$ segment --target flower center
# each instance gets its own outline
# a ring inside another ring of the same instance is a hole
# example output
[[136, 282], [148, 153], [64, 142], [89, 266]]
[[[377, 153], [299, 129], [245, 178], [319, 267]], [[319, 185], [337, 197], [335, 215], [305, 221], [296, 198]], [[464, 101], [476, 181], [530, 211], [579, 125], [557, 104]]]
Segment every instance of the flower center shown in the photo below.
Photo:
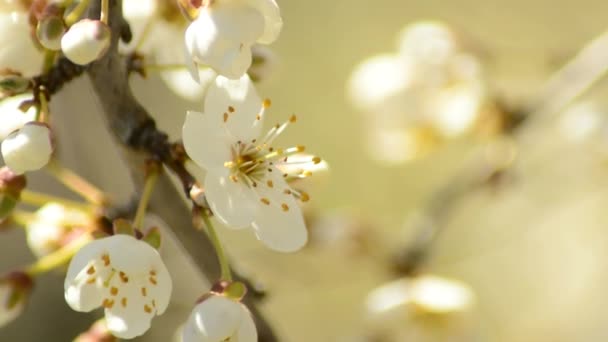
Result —
[[[103, 254], [100, 258], [93, 261], [86, 270], [86, 278], [85, 285], [100, 287], [104, 289], [105, 295], [102, 302], [102, 306], [107, 309], [111, 309], [117, 306], [125, 310], [132, 302], [142, 305], [141, 310], [147, 314], [153, 313], [156, 309], [156, 302], [154, 298], [148, 298], [148, 292], [154, 289], [157, 285], [157, 278], [156, 271], [152, 270], [145, 274], [144, 279], [132, 279], [124, 272], [118, 270], [112, 266], [110, 258], [108, 254]], [[139, 291], [135, 291], [134, 287], [138, 287]], [[132, 298], [136, 295], [141, 298]]]
[[[256, 188], [261, 184], [269, 188], [274, 188], [274, 183], [270, 174], [274, 172], [280, 174], [286, 181], [312, 176], [311, 166], [321, 163], [321, 158], [312, 155], [307, 161], [296, 157], [292, 162], [291, 157], [304, 151], [306, 147], [299, 145], [284, 149], [271, 147], [274, 140], [291, 124], [297, 122], [297, 117], [293, 115], [282, 124], [275, 124], [263, 138], [249, 141], [238, 141], [231, 146], [231, 158], [223, 165], [230, 170], [230, 178], [234, 183], [242, 182], [250, 188]], [[308, 201], [309, 197], [306, 193], [289, 188], [278, 190], [303, 201]], [[263, 101], [260, 113], [255, 117], [255, 121], [261, 121], [267, 108], [271, 106], [271, 101], [267, 99]], [[223, 121], [227, 122], [236, 111], [235, 107], [229, 106], [223, 114]], [[262, 203], [270, 205], [268, 198], [261, 198]], [[282, 208], [287, 211], [285, 204]]]

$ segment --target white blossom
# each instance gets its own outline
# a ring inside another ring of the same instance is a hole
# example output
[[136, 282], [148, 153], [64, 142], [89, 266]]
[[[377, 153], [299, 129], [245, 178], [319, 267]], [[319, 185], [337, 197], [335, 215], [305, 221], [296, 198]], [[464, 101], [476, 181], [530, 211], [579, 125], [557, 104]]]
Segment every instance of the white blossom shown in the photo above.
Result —
[[[230, 227], [241, 228], [252, 225], [258, 238], [269, 247], [275, 250], [286, 252], [298, 250], [306, 243], [307, 233], [301, 211], [296, 200], [307, 201], [309, 195], [291, 188], [285, 180], [290, 177], [305, 177], [310, 175], [309, 165], [322, 162], [320, 158], [312, 157], [306, 161], [298, 160], [293, 163], [290, 157], [305, 150], [303, 146], [297, 146], [284, 149], [275, 149], [271, 145], [275, 138], [281, 134], [290, 123], [295, 122], [295, 115], [284, 123], [273, 126], [267, 134], [261, 135], [264, 112], [270, 104], [269, 100], [261, 101], [256, 92], [250, 79], [245, 75], [239, 80], [231, 80], [220, 76], [210, 87], [205, 98], [204, 113], [188, 112], [182, 133], [185, 149], [192, 160], [207, 171], [204, 183], [205, 192], [211, 209], [219, 220]], [[301, 167], [293, 169], [293, 174], [282, 173], [279, 168], [284, 164], [297, 164]]]
[[73, 228], [83, 228], [91, 224], [91, 217], [85, 212], [75, 208], [70, 208], [58, 203], [53, 202], [49, 202], [35, 212], [33, 220], [29, 222], [26, 228], [27, 232], [27, 242], [34, 255], [41, 257], [51, 253], [64, 245], [66, 238]]
[[226, 341], [253, 342], [257, 342], [257, 331], [250, 312], [244, 305], [237, 301], [221, 295], [212, 294], [195, 306], [182, 331], [182, 342], [221, 342]]
[[29, 171], [37, 170], [45, 166], [50, 160], [53, 150], [50, 128], [44, 124], [36, 122], [30, 122], [25, 124], [22, 128], [9, 134], [4, 140], [1, 145], [1, 149], [2, 155], [7, 166], [16, 173], [19, 174]]
[[408, 316], [412, 311], [419, 310], [429, 313], [446, 314], [467, 311], [474, 303], [474, 294], [468, 285], [455, 280], [431, 275], [421, 275], [416, 277], [399, 279], [385, 284], [371, 291], [367, 297], [366, 302], [367, 310], [375, 320], [388, 321], [395, 318], [402, 319]]
[[171, 278], [157, 251], [146, 243], [131, 236], [119, 234], [91, 242], [82, 248], [73, 258], [69, 266], [64, 285], [66, 302], [76, 311], [88, 312], [100, 307], [104, 307], [107, 327], [116, 337], [128, 339], [142, 335], [149, 329], [152, 317], [164, 313], [169, 303], [172, 287]]
[[[307, 239], [307, 232], [301, 210], [296, 200], [307, 201], [309, 195], [291, 188], [285, 180], [290, 177], [305, 177], [311, 175], [308, 165], [322, 162], [319, 157], [311, 157], [308, 161], [297, 160], [292, 163], [291, 157], [304, 150], [303, 145], [284, 149], [275, 149], [271, 145], [274, 140], [290, 123], [295, 122], [295, 115], [286, 122], [273, 126], [267, 134], [261, 136], [263, 119], [265, 110], [270, 104], [269, 100], [261, 101], [256, 92], [250, 79], [245, 75], [239, 80], [230, 80], [220, 76], [210, 87], [205, 98], [204, 113], [188, 112], [183, 128], [183, 140], [187, 153], [195, 163], [207, 170], [204, 185], [206, 197], [215, 216], [226, 225], [236, 228], [246, 227], [252, 225], [258, 238], [269, 247], [278, 251], [288, 252], [297, 250], [305, 244]], [[297, 164], [301, 167], [293, 169], [293, 174], [282, 173], [279, 167], [284, 164]]]
[[238, 79], [248, 70], [252, 62], [252, 55], [251, 48], [254, 43], [271, 44], [278, 36], [282, 27], [282, 20], [277, 3], [273, 0], [215, 0], [200, 9], [198, 16], [187, 29], [185, 35], [186, 59], [194, 79], [198, 80], [198, 64], [208, 65], [221, 75], [233, 79]]
[[3, 140], [12, 132], [19, 129], [26, 123], [34, 120], [36, 115], [36, 108], [33, 106], [29, 108], [25, 113], [19, 109], [20, 104], [24, 101], [33, 99], [28, 93], [7, 98], [0, 101], [0, 140]]
[[26, 77], [35, 76], [41, 72], [43, 60], [43, 52], [36, 46], [31, 32], [31, 28], [28, 21], [28, 14], [24, 11], [19, 11], [12, 2], [4, 2], [0, 8], [0, 69], [9, 69], [20, 73]]
[[71, 26], [61, 39], [61, 49], [65, 56], [73, 62], [80, 65], [86, 65], [102, 57], [106, 52], [110, 45], [111, 32], [108, 26], [102, 22], [98, 20], [83, 19]]
[[[130, 25], [133, 37], [130, 43], [120, 45], [120, 51], [126, 54], [133, 51], [137, 48], [137, 52], [144, 55], [148, 63], [172, 67], [159, 71], [159, 75], [170, 90], [179, 96], [189, 101], [198, 102], [203, 97], [208, 86], [218, 75], [210, 68], [199, 68], [200, 81], [196, 83], [184, 62], [184, 48], [183, 35], [188, 23], [180, 13], [170, 13], [168, 18], [161, 14], [161, 9], [165, 12], [168, 8], [160, 8], [158, 1], [147, 1], [143, 4], [141, 0], [124, 0], [123, 5], [123, 15]], [[169, 8], [177, 11], [176, 5]], [[183, 64], [183, 68], [175, 67]]]

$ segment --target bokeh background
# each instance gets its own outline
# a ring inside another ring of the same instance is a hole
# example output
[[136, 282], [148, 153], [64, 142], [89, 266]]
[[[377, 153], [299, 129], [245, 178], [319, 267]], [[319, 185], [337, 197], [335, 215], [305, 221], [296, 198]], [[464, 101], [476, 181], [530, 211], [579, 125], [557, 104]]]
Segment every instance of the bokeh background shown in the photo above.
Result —
[[[606, 3], [595, 0], [574, 1], [380, 0], [372, 2], [360, 0], [307, 1], [279, 0], [285, 23], [280, 39], [272, 47], [279, 59], [275, 72], [258, 87], [261, 95], [273, 99], [268, 125], [296, 113], [300, 120], [279, 139], [286, 144], [302, 144], [331, 163], [331, 173], [311, 182], [312, 204], [307, 208], [311, 216], [325, 218], [328, 223], [312, 236], [310, 245], [298, 254], [284, 255], [265, 250], [250, 233], [224, 230], [220, 233], [239, 270], [264, 286], [268, 294], [261, 306], [283, 341], [532, 341], [536, 342], [601, 341], [607, 340], [608, 297], [603, 286], [608, 280], [608, 222], [606, 188], [608, 184], [608, 150], [604, 150], [608, 136], [600, 134], [574, 141], [564, 134], [563, 112], [549, 116], [527, 133], [506, 182], [469, 191], [452, 206], [422, 272], [457, 279], [468, 285], [475, 295], [475, 304], [457, 317], [440, 315], [402, 316], [395, 327], [384, 329], [372, 322], [364, 304], [369, 291], [397, 277], [393, 257], [409, 245], [418, 232], [410, 222], [440, 188], [454, 181], [482, 144], [474, 139], [462, 139], [443, 146], [423, 158], [393, 166], [376, 163], [367, 152], [363, 118], [347, 100], [346, 85], [354, 66], [374, 54], [395, 51], [397, 34], [405, 24], [424, 19], [441, 19], [467, 37], [484, 63], [488, 85], [494, 94], [513, 106], [522, 105], [539, 93], [548, 77], [589, 41], [606, 30]], [[61, 156], [66, 163], [106, 189], [117, 199], [128, 200], [131, 187], [98, 112], [99, 104], [85, 79], [68, 86], [52, 103], [57, 130], [61, 133]], [[89, 317], [69, 311], [63, 300], [62, 276], [50, 274], [40, 281], [25, 315], [0, 331], [1, 341], [68, 341], [88, 326]], [[164, 250], [175, 278], [176, 298], [168, 313], [154, 320], [152, 331], [137, 341], [169, 341], [178, 324], [186, 318], [192, 303], [208, 286], [171, 242]], [[202, 103], [187, 103], [172, 95], [157, 78], [133, 81], [138, 96], [173, 138], [177, 138], [186, 109], [198, 109]], [[32, 261], [20, 229], [1, 233], [2, 271]], [[605, 82], [600, 82], [580, 100], [593, 103], [601, 120], [606, 120]], [[70, 196], [43, 173], [33, 179], [33, 187]], [[392, 336], [388, 331], [401, 329], [416, 333]]]

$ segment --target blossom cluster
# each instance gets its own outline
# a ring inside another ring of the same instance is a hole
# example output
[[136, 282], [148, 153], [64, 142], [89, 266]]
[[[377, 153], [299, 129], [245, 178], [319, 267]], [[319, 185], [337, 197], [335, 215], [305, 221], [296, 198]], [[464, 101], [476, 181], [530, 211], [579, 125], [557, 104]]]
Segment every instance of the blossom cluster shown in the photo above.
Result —
[[365, 60], [353, 71], [349, 84], [349, 96], [353, 105], [364, 114], [370, 152], [370, 156], [377, 161], [389, 163], [401, 163], [424, 154], [443, 141], [468, 135], [475, 131], [483, 117], [486, 92], [481, 64], [477, 58], [467, 50], [458, 35], [444, 23], [423, 21], [414, 23], [405, 27], [399, 36], [397, 52], [377, 55]]
[[[203, 102], [202, 112], [188, 111], [183, 125], [182, 140], [189, 161], [206, 171], [204, 180], [194, 185], [190, 198], [205, 222], [210, 231], [210, 215], [227, 227], [237, 229], [251, 227], [257, 238], [270, 249], [281, 252], [294, 252], [306, 245], [308, 234], [300, 206], [311, 197], [294, 182], [328, 166], [317, 156], [304, 154], [305, 146], [277, 147], [273, 142], [298, 119], [294, 115], [262, 131], [271, 101], [260, 97], [249, 74], [255, 66], [259, 45], [272, 44], [278, 37], [284, 24], [276, 0], [234, 0], [179, 1], [173, 6], [164, 1], [125, 0], [122, 4], [125, 19], [132, 25], [133, 39], [119, 46], [120, 52], [133, 58], [144, 55], [140, 73], [154, 68], [150, 61], [175, 64], [160, 74], [177, 93], [189, 99]], [[124, 340], [142, 335], [149, 329], [153, 317], [162, 314], [169, 306], [173, 282], [158, 250], [160, 238], [158, 230], [141, 231], [140, 219], [147, 199], [143, 195], [133, 223], [116, 220], [110, 233], [96, 215], [102, 202], [92, 201], [95, 207], [65, 202], [47, 203], [33, 213], [12, 213], [12, 219], [25, 226], [29, 245], [39, 261], [24, 272], [27, 279], [69, 260], [65, 282], [65, 299], [71, 308], [85, 313], [103, 307], [105, 315], [104, 328], [94, 325], [91, 333], [107, 333]], [[31, 81], [34, 76], [46, 74], [61, 55], [78, 66], [94, 63], [110, 51], [112, 38], [108, 22], [113, 5], [101, 0], [100, 20], [83, 18], [90, 10], [88, 1], [54, 1], [27, 8], [19, 1], [0, 0], [0, 61], [1, 77], [9, 78], [0, 100], [0, 129], [1, 151], [6, 166], [2, 170], [0, 193], [10, 200], [12, 210], [25, 187], [25, 173], [43, 168], [50, 162], [55, 147], [49, 121], [49, 92]], [[241, 301], [246, 291], [235, 291], [243, 285], [232, 281], [228, 272], [212, 289], [202, 295], [183, 328], [182, 341], [257, 341], [257, 333], [252, 314]], [[0, 282], [3, 297], [29, 292], [31, 283], [11, 282]], [[0, 308], [0, 325], [16, 318], [26, 300]], [[218, 250], [218, 257], [224, 270], [226, 259]]]

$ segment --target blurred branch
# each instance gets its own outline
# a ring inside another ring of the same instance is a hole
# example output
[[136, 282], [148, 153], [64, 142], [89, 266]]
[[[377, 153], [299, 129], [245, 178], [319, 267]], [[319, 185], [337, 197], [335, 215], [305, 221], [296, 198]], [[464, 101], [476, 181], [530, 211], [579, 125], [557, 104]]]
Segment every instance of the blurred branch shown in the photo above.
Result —
[[[123, 147], [122, 154], [131, 172], [131, 177], [139, 193], [144, 183], [143, 161], [151, 156], [158, 159], [181, 180], [184, 190], [187, 194], [195, 179], [185, 169], [179, 145], [170, 144], [167, 135], [156, 128], [155, 122], [133, 95], [129, 86], [127, 66], [124, 59], [119, 55], [117, 47], [120, 36], [128, 37], [128, 27], [122, 16], [121, 0], [112, 0], [110, 4], [109, 22], [112, 32], [112, 44], [106, 55], [101, 59], [91, 64], [87, 71], [95, 91], [100, 101], [111, 132]], [[159, 178], [150, 202], [150, 211], [156, 214], [169, 224], [174, 235], [202, 274], [211, 281], [218, 279], [220, 272], [218, 261], [212, 245], [206, 235], [194, 229], [191, 214], [182, 197], [166, 174], [162, 174]], [[251, 298], [247, 297], [245, 301], [255, 318], [260, 341], [276, 341], [277, 339], [270, 326], [264, 319]], [[100, 0], [92, 2], [89, 12], [89, 18], [98, 18], [100, 11]]]
[[[541, 90], [522, 113], [515, 112], [517, 121], [507, 132], [520, 144], [525, 144], [541, 126], [552, 116], [558, 113], [593, 87], [600, 80], [608, 74], [608, 31], [597, 37], [587, 44], [567, 63], [550, 77]], [[433, 244], [445, 227], [445, 223], [456, 203], [467, 194], [482, 186], [495, 183], [499, 178], [507, 177], [505, 168], [492, 166], [483, 155], [476, 155], [466, 163], [462, 170], [433, 194], [429, 202], [423, 209], [420, 218], [415, 222], [417, 235], [411, 243], [397, 253], [394, 262], [394, 268], [398, 273], [407, 275], [418, 272], [430, 255]]]

